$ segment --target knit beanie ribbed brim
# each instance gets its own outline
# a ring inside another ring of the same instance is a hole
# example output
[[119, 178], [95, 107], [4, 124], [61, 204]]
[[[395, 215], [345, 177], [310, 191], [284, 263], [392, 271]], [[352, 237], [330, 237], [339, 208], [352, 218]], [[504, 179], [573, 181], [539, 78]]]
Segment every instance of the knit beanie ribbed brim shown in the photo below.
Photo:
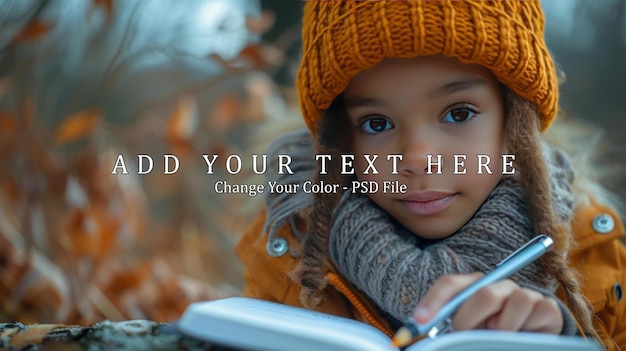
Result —
[[345, 89], [353, 76], [372, 67], [386, 58], [411, 58], [420, 56], [439, 55], [454, 58], [465, 64], [478, 64], [490, 69], [498, 80], [522, 97], [534, 103], [540, 115], [542, 131], [547, 128], [557, 113], [558, 99], [558, 86], [555, 67], [544, 40], [544, 17], [538, 0], [509, 0], [503, 1], [465, 0], [358, 1], [350, 0], [312, 0], [305, 3], [303, 21], [303, 57], [297, 77], [297, 87], [304, 119], [310, 131], [315, 135], [319, 120], [335, 98]]

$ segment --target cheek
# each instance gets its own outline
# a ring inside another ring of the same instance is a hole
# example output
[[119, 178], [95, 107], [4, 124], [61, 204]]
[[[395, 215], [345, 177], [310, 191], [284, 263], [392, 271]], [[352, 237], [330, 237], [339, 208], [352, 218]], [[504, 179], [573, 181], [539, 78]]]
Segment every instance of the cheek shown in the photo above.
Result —
[[502, 137], [501, 148], [501, 152], [503, 155], [508, 154], [508, 146], [506, 140], [506, 138]]
[[502, 177], [500, 169], [496, 169], [495, 164], [490, 166], [492, 174], [489, 174], [483, 170], [483, 174], [478, 174], [474, 172], [468, 172], [465, 179], [465, 183], [467, 187], [465, 190], [466, 194], [470, 195], [470, 198], [474, 199], [476, 202], [477, 209], [485, 200], [498, 184]]
[[[481, 136], [476, 135], [472, 142], [466, 143], [466, 151], [468, 158], [468, 164], [473, 164], [473, 170], [478, 171], [479, 162], [483, 164], [483, 165], [488, 162], [489, 168], [494, 172], [501, 172], [502, 155], [505, 155], [507, 148], [503, 136], [503, 132], [498, 124], [497, 128], [484, 128], [486, 129], [490, 129], [487, 133]], [[477, 155], [485, 155], [479, 158]]]
[[[392, 173], [392, 167], [390, 161], [386, 161], [386, 156], [382, 154], [377, 154], [378, 158], [373, 163], [373, 168], [362, 154], [355, 154], [354, 167], [357, 179], [361, 181], [378, 181], [383, 179], [388, 180]], [[375, 154], [369, 154], [371, 160]], [[368, 173], [365, 173], [366, 169]]]
[[[471, 143], [468, 143], [463, 153], [466, 157], [465, 165], [467, 169], [468, 174], [477, 174], [480, 176], [486, 176], [489, 171], [493, 172], [495, 174], [501, 174], [502, 170], [502, 156], [506, 154], [505, 151], [506, 149], [498, 133], [496, 137], [492, 136], [491, 140], [483, 139], [482, 143], [477, 140]], [[482, 175], [477, 173], [482, 171]]]
[[[355, 170], [357, 179], [362, 180], [369, 180], [376, 179], [377, 174], [373, 174], [371, 166], [368, 170], [368, 167], [369, 165], [362, 154], [355, 154], [355, 158], [354, 165]], [[380, 169], [378, 159], [374, 163], [376, 170], [380, 174], [381, 170]], [[368, 174], [365, 174], [366, 168], [368, 171]]]
[[367, 166], [366, 163], [361, 154], [355, 154], [355, 157], [354, 166], [357, 178], [360, 180], [362, 179], [363, 173]]
[[[370, 155], [370, 160], [376, 152], [368, 148], [367, 144], [361, 143], [356, 141], [351, 144], [350, 151], [351, 154], [354, 155], [354, 161], [353, 163], [357, 178], [361, 179], [361, 177], [366, 169], [367, 169], [369, 164], [366, 160], [365, 155]], [[377, 160], [373, 163], [377, 169], [380, 162], [381, 155], [379, 155]]]
[[[475, 152], [468, 152], [467, 157], [464, 163], [468, 175], [477, 175], [479, 179], [472, 179], [472, 181], [482, 179], [479, 177], [488, 177], [494, 175], [501, 175], [502, 171], [502, 155], [496, 150], [483, 150]], [[451, 164], [455, 164], [453, 160]]]

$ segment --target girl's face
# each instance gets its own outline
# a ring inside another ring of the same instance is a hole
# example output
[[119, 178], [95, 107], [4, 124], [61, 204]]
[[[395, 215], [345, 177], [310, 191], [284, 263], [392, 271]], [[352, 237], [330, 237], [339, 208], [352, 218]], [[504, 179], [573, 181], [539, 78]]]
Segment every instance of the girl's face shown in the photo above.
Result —
[[[355, 155], [355, 170], [360, 181], [376, 181], [379, 186], [378, 191], [367, 195], [378, 205], [416, 235], [429, 239], [440, 239], [452, 235], [471, 218], [500, 180], [502, 172], [502, 156], [505, 150], [504, 139], [504, 109], [499, 84], [489, 70], [481, 66], [464, 64], [438, 55], [411, 59], [387, 59], [374, 67], [355, 76], [350, 82], [344, 93], [346, 111], [352, 126], [351, 152]], [[367, 175], [363, 174], [369, 164], [364, 155], [379, 155], [374, 164], [378, 174], [370, 167]], [[392, 192], [385, 180], [406, 186], [406, 193]], [[387, 161], [387, 155], [402, 155], [402, 160], [397, 162], [397, 174], [393, 174], [393, 161]], [[485, 164], [488, 156], [491, 175], [484, 166], [479, 170], [479, 162]], [[428, 154], [432, 155], [432, 174], [428, 174]], [[442, 174], [437, 174], [437, 155], [441, 155], [440, 170]], [[455, 154], [458, 162], [464, 163], [455, 167]]]

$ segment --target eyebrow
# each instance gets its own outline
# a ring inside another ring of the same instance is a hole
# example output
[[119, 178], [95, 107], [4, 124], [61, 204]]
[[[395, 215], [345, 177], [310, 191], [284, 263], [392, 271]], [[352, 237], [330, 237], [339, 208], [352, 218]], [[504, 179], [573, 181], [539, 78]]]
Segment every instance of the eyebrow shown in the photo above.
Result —
[[448, 83], [438, 88], [433, 89], [429, 93], [429, 95], [434, 96], [441, 96], [450, 95], [457, 92], [461, 91], [468, 90], [475, 88], [479, 86], [487, 85], [486, 81], [479, 78], [471, 77], [464, 79]]
[[349, 98], [345, 98], [344, 105], [349, 108], [360, 107], [379, 107], [383, 105], [380, 101], [374, 98], [364, 97], [360, 97], [356, 96], [358, 97]]
[[[470, 77], [460, 80], [451, 82], [429, 91], [428, 95], [432, 97], [450, 95], [457, 92], [472, 89], [481, 86], [487, 85], [486, 81], [480, 78], [474, 77]], [[362, 107], [379, 107], [384, 104], [376, 98], [355, 96], [350, 98], [345, 98], [344, 103], [345, 107], [349, 108]]]

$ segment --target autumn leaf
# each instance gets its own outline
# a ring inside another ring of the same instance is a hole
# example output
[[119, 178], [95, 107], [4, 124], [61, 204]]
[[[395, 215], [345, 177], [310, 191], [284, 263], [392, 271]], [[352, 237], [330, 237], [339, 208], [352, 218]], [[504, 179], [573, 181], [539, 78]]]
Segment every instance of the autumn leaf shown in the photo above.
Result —
[[88, 13], [88, 16], [91, 16], [92, 11], [99, 7], [101, 7], [105, 10], [106, 16], [108, 20], [111, 20], [113, 13], [114, 0], [92, 0], [92, 4], [91, 8]]
[[25, 331], [18, 333], [10, 339], [11, 341], [11, 348], [23, 349], [27, 349], [35, 343], [38, 343], [40, 340], [43, 341], [48, 333], [53, 329], [66, 326], [62, 324], [43, 324], [41, 325], [34, 325]]
[[240, 53], [238, 57], [239, 60], [244, 60], [253, 65], [251, 66], [259, 68], [269, 64], [270, 65], [276, 66], [280, 65], [283, 61], [284, 57], [282, 52], [278, 49], [269, 45], [257, 44], [251, 44], [244, 48]]
[[0, 179], [0, 192], [11, 202], [17, 203], [20, 198], [20, 190], [18, 181], [12, 177], [5, 176]]
[[72, 254], [77, 257], [88, 256], [97, 262], [103, 261], [112, 252], [118, 247], [118, 236], [119, 222], [109, 214], [106, 210], [99, 207], [93, 207], [86, 209], [81, 209], [77, 208], [71, 209], [67, 216], [65, 229], [71, 243]]
[[275, 14], [270, 11], [266, 10], [261, 13], [261, 15], [257, 17], [246, 17], [246, 26], [249, 31], [260, 34], [264, 33], [272, 27], [275, 21]]
[[195, 99], [190, 97], [181, 97], [178, 101], [176, 106], [169, 118], [167, 129], [168, 138], [189, 139], [197, 129], [198, 123], [198, 113]]
[[100, 112], [95, 109], [89, 109], [91, 110], [82, 111], [71, 116], [64, 121], [56, 130], [54, 134], [55, 136], [55, 144], [59, 145], [67, 143], [90, 136], [95, 128], [100, 119]]
[[182, 96], [177, 102], [176, 106], [170, 116], [169, 116], [166, 128], [166, 134], [169, 142], [176, 148], [184, 152], [193, 149], [193, 145], [191, 144], [191, 140], [198, 127], [199, 119], [197, 104], [194, 98], [185, 96]]
[[247, 94], [247, 99], [246, 110], [244, 114], [244, 120], [248, 122], [257, 122], [265, 120], [267, 111], [267, 105], [269, 105], [271, 101], [273, 93], [273, 89], [271, 81], [262, 76], [256, 76], [247, 80], [245, 85]]
[[284, 55], [280, 50], [272, 46], [258, 43], [253, 43], [243, 48], [237, 57], [233, 59], [227, 60], [216, 54], [209, 55], [209, 59], [213, 60], [228, 72], [236, 73], [246, 71], [252, 69], [260, 69], [268, 65], [275, 66], [279, 66], [284, 60]]
[[235, 93], [225, 93], [217, 99], [208, 115], [207, 122], [207, 127], [213, 130], [220, 131], [225, 131], [233, 127], [238, 118], [241, 114], [243, 109], [243, 103]]
[[49, 22], [46, 22], [40, 19], [35, 19], [30, 22], [19, 32], [13, 37], [12, 42], [14, 43], [18, 42], [31, 41], [37, 40], [50, 31], [53, 26], [53, 24]]
[[6, 111], [0, 111], [0, 134], [3, 138], [7, 138], [15, 133], [17, 129], [16, 120], [10, 112]]
[[25, 239], [18, 230], [11, 225], [6, 218], [0, 217], [0, 262], [0, 303], [10, 315], [19, 315], [21, 321], [33, 323], [39, 320], [32, 312], [36, 310], [39, 315], [51, 316], [55, 315], [60, 318], [65, 318], [69, 308], [68, 284], [65, 273], [53, 262], [48, 259], [43, 252], [27, 245]]
[[219, 55], [217, 54], [212, 53], [207, 57], [217, 63], [221, 67], [225, 70], [229, 72], [234, 73], [242, 72], [246, 70], [246, 67], [242, 66], [236, 59], [230, 60], [226, 60]]

